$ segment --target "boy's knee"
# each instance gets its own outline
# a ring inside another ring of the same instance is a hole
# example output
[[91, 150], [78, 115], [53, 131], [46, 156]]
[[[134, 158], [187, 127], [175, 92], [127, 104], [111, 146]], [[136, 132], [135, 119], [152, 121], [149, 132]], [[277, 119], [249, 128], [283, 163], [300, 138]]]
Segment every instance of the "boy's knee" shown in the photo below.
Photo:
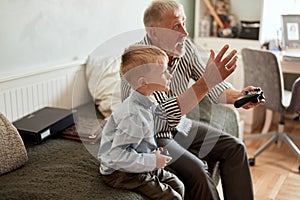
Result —
[[[172, 189], [178, 193], [181, 199], [184, 199], [185, 190], [185, 186], [183, 182], [176, 176], [174, 180], [175, 183], [172, 187]], [[175, 194], [176, 198], [177, 197], [179, 196]]]
[[180, 195], [183, 200], [184, 198], [185, 190], [185, 186], [184, 186], [183, 182], [180, 182], [180, 184], [178, 188], [178, 192]]
[[172, 200], [170, 199], [175, 200], [183, 200], [184, 198], [184, 194], [181, 194], [176, 191], [173, 191], [172, 197], [168, 199]]

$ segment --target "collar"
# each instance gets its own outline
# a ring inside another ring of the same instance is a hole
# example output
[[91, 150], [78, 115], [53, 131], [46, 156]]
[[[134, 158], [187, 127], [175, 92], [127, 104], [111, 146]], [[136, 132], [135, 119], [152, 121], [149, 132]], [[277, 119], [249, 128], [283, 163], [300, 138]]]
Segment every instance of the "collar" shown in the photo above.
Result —
[[155, 102], [152, 101], [147, 97], [134, 90], [133, 90], [131, 95], [133, 100], [133, 101], [146, 108], [147, 109], [151, 108], [151, 107], [155, 106]]

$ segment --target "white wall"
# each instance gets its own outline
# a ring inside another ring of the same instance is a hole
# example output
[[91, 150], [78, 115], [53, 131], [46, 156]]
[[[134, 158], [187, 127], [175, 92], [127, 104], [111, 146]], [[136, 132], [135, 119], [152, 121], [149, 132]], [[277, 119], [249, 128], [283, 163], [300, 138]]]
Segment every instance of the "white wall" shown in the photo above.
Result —
[[184, 6], [184, 10], [187, 18], [186, 19], [186, 24], [187, 30], [189, 34], [189, 35], [192, 39], [194, 36], [194, 28], [195, 6], [195, 0], [178, 0], [178, 2], [179, 2]]
[[282, 22], [281, 15], [286, 14], [300, 14], [300, 0], [264, 0], [262, 21], [264, 22], [260, 25], [262, 26], [264, 30], [261, 34], [261, 40], [264, 41], [268, 41], [273, 39], [277, 39], [277, 32], [279, 33], [279, 37], [281, 37], [281, 30]]
[[[258, 21], [260, 20], [261, 10], [262, 9], [261, 7], [262, 3], [260, 2], [263, 0], [231, 0], [231, 13], [235, 14], [241, 22], [242, 21]], [[252, 12], [249, 12], [250, 11]]]
[[261, 43], [263, 43], [273, 39], [277, 39], [277, 32], [281, 38], [281, 14], [300, 14], [300, 0], [254, 0], [250, 1], [248, 0], [231, 0], [231, 12], [238, 16], [239, 20], [254, 21], [261, 21], [261, 26], [260, 39]]
[[142, 16], [144, 10], [151, 0], [17, 0], [0, 0], [0, 81], [16, 74], [28, 73], [75, 60], [84, 58], [93, 50], [102, 43], [111, 38], [121, 33], [138, 29], [143, 29]]

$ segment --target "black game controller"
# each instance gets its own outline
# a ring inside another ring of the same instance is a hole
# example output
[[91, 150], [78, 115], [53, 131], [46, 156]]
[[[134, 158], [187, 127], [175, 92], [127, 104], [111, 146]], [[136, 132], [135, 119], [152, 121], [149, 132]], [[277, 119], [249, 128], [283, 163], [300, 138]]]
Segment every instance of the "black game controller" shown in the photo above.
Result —
[[165, 147], [162, 152], [161, 150], [161, 154], [166, 156], [170, 156], [170, 155], [167, 149]]
[[252, 91], [247, 91], [244, 95], [240, 97], [234, 102], [234, 106], [237, 108], [239, 108], [243, 106], [244, 105], [249, 102], [256, 103], [263, 99], [265, 99], [265, 97], [262, 90], [256, 89]]

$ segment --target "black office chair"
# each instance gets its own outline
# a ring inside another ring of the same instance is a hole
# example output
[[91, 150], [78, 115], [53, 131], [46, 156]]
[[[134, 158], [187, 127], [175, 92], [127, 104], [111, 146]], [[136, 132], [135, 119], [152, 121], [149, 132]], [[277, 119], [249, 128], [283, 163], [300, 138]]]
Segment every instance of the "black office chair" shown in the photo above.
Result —
[[[274, 143], [285, 142], [300, 158], [300, 151], [296, 144], [292, 140], [300, 142], [300, 138], [289, 133], [284, 132], [284, 122], [286, 114], [300, 114], [300, 76], [293, 84], [292, 92], [284, 91], [284, 87], [283, 76], [280, 63], [276, 55], [270, 51], [257, 49], [245, 48], [241, 50], [244, 69], [244, 77], [245, 85], [252, 85], [261, 87], [264, 93], [266, 100], [265, 108], [280, 114], [280, 118], [277, 131], [247, 136], [244, 137], [245, 140], [250, 139], [257, 139], [271, 137], [268, 141], [256, 151], [253, 157], [249, 159], [249, 164], [254, 167], [255, 164], [255, 158]], [[300, 171], [300, 165], [298, 170]]]

